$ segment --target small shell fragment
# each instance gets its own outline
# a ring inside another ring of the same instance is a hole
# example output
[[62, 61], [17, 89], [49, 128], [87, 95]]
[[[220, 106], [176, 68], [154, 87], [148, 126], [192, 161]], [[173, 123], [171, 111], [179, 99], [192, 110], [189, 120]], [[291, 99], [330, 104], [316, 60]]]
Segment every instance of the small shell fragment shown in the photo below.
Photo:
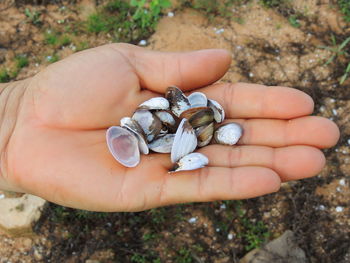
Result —
[[214, 114], [214, 118], [217, 123], [221, 123], [225, 118], [225, 112], [223, 108], [217, 101], [210, 99], [208, 99], [208, 107], [209, 107], [213, 110]]
[[194, 129], [192, 127], [188, 121], [188, 120], [184, 118], [181, 122], [176, 133], [171, 151], [171, 160], [174, 164], [175, 163], [180, 159], [186, 155], [192, 152], [196, 149], [197, 145], [197, 140]]
[[189, 103], [190, 101], [191, 108], [202, 107], [206, 107], [208, 102], [207, 98], [205, 94], [201, 92], [195, 92], [191, 94], [188, 97]]
[[139, 105], [138, 109], [156, 110], [168, 110], [169, 108], [169, 101], [163, 97], [155, 97], [146, 101]]
[[171, 110], [178, 118], [182, 112], [190, 108], [191, 106], [189, 102], [187, 97], [185, 95], [180, 89], [175, 86], [171, 86], [170, 88], [169, 86], [165, 94], [166, 99], [169, 101]]
[[216, 143], [226, 145], [233, 145], [237, 143], [242, 135], [243, 131], [243, 130], [240, 124], [236, 123], [229, 123], [223, 125], [216, 129], [214, 133], [214, 138]]
[[205, 167], [209, 162], [208, 158], [204, 155], [200, 153], [190, 153], [182, 158], [176, 163], [171, 171], [176, 172], [180, 171], [184, 171], [193, 170]]
[[170, 153], [172, 148], [175, 136], [175, 134], [168, 134], [155, 140], [148, 144], [148, 147], [153, 151], [159, 153]]
[[123, 165], [127, 167], [134, 167], [138, 165], [140, 161], [140, 153], [137, 140], [133, 133], [128, 130], [123, 128], [119, 126], [112, 126], [107, 130], [106, 135], [107, 145], [111, 153], [115, 159]]
[[149, 148], [148, 148], [146, 140], [145, 135], [142, 129], [138, 123], [129, 117], [123, 117], [120, 122], [120, 126], [127, 129], [133, 133], [136, 137], [138, 141], [139, 147], [140, 150], [142, 154], [149, 154]]
[[132, 119], [136, 121], [141, 127], [146, 136], [147, 141], [149, 142], [153, 140], [160, 132], [162, 128], [162, 124], [158, 117], [154, 115], [149, 111], [144, 109], [140, 109], [136, 111], [132, 117]]

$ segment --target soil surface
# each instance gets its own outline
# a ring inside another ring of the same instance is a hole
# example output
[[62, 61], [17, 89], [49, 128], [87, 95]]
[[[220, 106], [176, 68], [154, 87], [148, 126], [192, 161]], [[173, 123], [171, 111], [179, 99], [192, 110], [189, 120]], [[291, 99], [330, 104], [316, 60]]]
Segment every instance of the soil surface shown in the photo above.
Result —
[[[309, 262], [350, 262], [350, 81], [339, 84], [340, 78], [344, 73], [349, 57], [339, 56], [326, 66], [327, 60], [334, 54], [323, 46], [333, 47], [332, 36], [340, 43], [350, 35], [350, 26], [342, 20], [342, 15], [330, 1], [296, 1], [290, 5], [278, 8], [266, 8], [256, 1], [228, 7], [231, 14], [227, 19], [219, 15], [209, 16], [201, 11], [175, 4], [160, 21], [155, 32], [147, 41], [147, 48], [165, 51], [181, 51], [206, 48], [224, 48], [232, 52], [233, 61], [230, 70], [221, 81], [228, 82], [240, 81], [270, 85], [290, 86], [307, 92], [316, 101], [315, 114], [334, 120], [340, 127], [342, 134], [338, 146], [325, 151], [327, 158], [327, 167], [318, 176], [297, 182], [285, 183], [278, 193], [248, 200], [179, 205], [137, 213], [93, 213], [61, 207], [53, 204], [48, 205], [36, 227], [34, 236], [12, 238], [0, 235], [0, 262], [194, 262], [236, 262], [250, 250], [290, 229], [296, 234], [299, 245], [305, 252]], [[33, 75], [49, 64], [53, 55], [60, 59], [82, 49], [112, 42], [110, 34], [93, 34], [82, 31], [70, 35], [70, 44], [58, 46], [46, 44], [45, 35], [53, 30], [61, 33], [85, 20], [102, 1], [79, 0], [73, 1], [19, 1], [5, 0], [0, 2], [0, 68], [13, 69], [16, 56], [25, 54], [29, 61], [28, 66], [22, 68], [15, 79], [22, 79]], [[25, 9], [40, 12], [40, 23], [34, 25], [25, 13]], [[297, 15], [297, 24], [292, 25], [289, 17]], [[345, 50], [350, 53], [350, 44]]]

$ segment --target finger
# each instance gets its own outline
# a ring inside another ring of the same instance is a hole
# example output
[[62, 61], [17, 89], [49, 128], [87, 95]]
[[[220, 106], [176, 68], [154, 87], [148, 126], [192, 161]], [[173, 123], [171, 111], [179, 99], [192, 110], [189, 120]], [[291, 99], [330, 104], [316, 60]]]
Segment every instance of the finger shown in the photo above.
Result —
[[184, 90], [188, 90], [208, 85], [213, 83], [221, 78], [225, 74], [229, 67], [231, 62], [231, 56], [228, 51], [221, 49], [212, 49], [187, 52], [161, 52], [148, 50], [136, 46], [125, 44], [114, 44], [112, 47], [123, 53], [133, 66], [140, 80], [141, 86], [159, 93], [164, 93], [166, 88], [171, 85], [175, 85]]
[[224, 107], [227, 117], [232, 118], [267, 118], [288, 119], [312, 114], [314, 105], [312, 98], [305, 93], [295, 89], [283, 87], [267, 86], [255, 84], [239, 83], [234, 84], [219, 84], [201, 89], [200, 91], [204, 92], [208, 97], [217, 101]]
[[246, 120], [238, 119], [228, 120], [227, 122], [235, 121], [241, 124], [243, 128], [243, 135], [238, 144], [245, 145], [261, 145], [275, 147], [281, 147], [293, 145], [308, 145], [320, 148], [328, 148], [334, 146], [338, 140], [340, 135], [339, 130], [335, 123], [325, 118], [314, 116], [308, 116], [290, 120], [276, 120], [252, 119]]
[[202, 202], [218, 200], [226, 200], [250, 198], [275, 192], [280, 188], [280, 178], [273, 170], [262, 167], [240, 167], [236, 168], [214, 167], [206, 167], [195, 171], [179, 172], [173, 175], [168, 175], [162, 186], [162, 190], [160, 199], [162, 205], [187, 202]]
[[198, 150], [207, 156], [210, 161], [210, 166], [231, 168], [243, 166], [259, 166], [268, 168], [274, 170], [280, 177], [282, 181], [296, 180], [309, 177], [316, 175], [321, 171], [325, 164], [325, 158], [322, 152], [316, 148], [308, 146], [293, 146], [278, 148], [274, 148], [263, 146], [238, 146], [234, 147], [218, 145], [211, 145]]

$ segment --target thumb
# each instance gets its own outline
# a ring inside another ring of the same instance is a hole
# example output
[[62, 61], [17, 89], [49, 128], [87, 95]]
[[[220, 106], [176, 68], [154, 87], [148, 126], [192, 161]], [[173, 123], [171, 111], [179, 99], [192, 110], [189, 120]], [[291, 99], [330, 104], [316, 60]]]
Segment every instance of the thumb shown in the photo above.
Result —
[[184, 90], [189, 90], [209, 85], [217, 81], [225, 74], [229, 67], [231, 62], [231, 55], [227, 50], [219, 49], [211, 49], [187, 52], [165, 52], [153, 51], [127, 44], [112, 44], [111, 47], [122, 53], [129, 61], [135, 70], [140, 82], [141, 87], [146, 88], [152, 91], [160, 93], [164, 93], [167, 87], [174, 84]]

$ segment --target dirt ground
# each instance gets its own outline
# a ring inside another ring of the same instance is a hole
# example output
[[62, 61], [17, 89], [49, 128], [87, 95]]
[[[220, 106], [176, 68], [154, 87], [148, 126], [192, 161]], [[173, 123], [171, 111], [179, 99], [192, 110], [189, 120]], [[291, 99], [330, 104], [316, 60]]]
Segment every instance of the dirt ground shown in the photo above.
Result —
[[[313, 178], [285, 184], [278, 193], [248, 200], [179, 205], [137, 213], [91, 213], [65, 208], [51, 204], [47, 206], [43, 216], [36, 226], [34, 236], [12, 238], [0, 235], [0, 262], [93, 262], [97, 260], [104, 262], [236, 262], [247, 252], [262, 242], [274, 239], [290, 228], [296, 234], [299, 246], [305, 251], [309, 262], [350, 262], [350, 80], [338, 84], [350, 57], [340, 56], [325, 66], [325, 62], [334, 54], [323, 46], [333, 47], [332, 36], [340, 43], [350, 35], [350, 26], [344, 22], [338, 9], [330, 1], [296, 0], [290, 6], [282, 8], [266, 8], [256, 1], [229, 7], [231, 15], [227, 20], [219, 16], [209, 19], [202, 11], [174, 4], [160, 21], [155, 32], [147, 41], [147, 48], [165, 51], [181, 51], [206, 48], [224, 48], [232, 52], [233, 61], [230, 70], [221, 81], [228, 82], [240, 81], [270, 85], [290, 86], [307, 92], [316, 101], [315, 114], [334, 120], [339, 125], [342, 135], [337, 146], [326, 151], [327, 165], [321, 174]], [[0, 4], [0, 68], [13, 68], [16, 56], [25, 53], [29, 60], [29, 65], [21, 70], [15, 79], [22, 79], [33, 75], [49, 64], [50, 56], [56, 55], [61, 59], [83, 48], [96, 46], [113, 41], [108, 34], [94, 34], [83, 32], [71, 36], [71, 44], [58, 47], [49, 46], [45, 41], [45, 31], [52, 30], [63, 32], [65, 27], [85, 19], [102, 1], [79, 0], [70, 2], [66, 1], [26, 1], [32, 4], [16, 4], [10, 0], [2, 0]], [[32, 25], [25, 14], [25, 9], [41, 11], [41, 25]], [[298, 13], [298, 26], [292, 24], [289, 18]], [[346, 49], [350, 54], [350, 45]]]

